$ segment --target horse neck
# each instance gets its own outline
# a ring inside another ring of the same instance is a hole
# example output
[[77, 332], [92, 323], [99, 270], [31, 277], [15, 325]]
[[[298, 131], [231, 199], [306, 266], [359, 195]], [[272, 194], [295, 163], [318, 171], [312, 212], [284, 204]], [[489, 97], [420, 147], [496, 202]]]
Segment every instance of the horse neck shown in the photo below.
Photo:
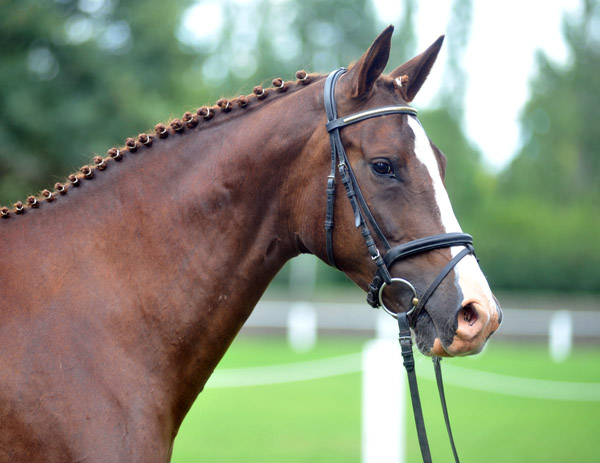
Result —
[[[321, 115], [308, 88], [251, 109], [238, 109], [188, 133], [170, 134], [166, 140], [156, 140], [152, 147], [126, 154], [121, 162], [111, 162], [106, 169], [54, 201], [13, 219], [14, 238], [3, 246], [23, 249], [15, 262], [0, 268], [0, 277], [9, 279], [8, 272], [24, 280], [40, 266], [53, 270], [40, 285], [39, 294], [58, 294], [63, 301], [44, 300], [30, 310], [42, 312], [55, 305], [69, 321], [91, 318], [100, 325], [113, 327], [115, 338], [109, 341], [162, 379], [166, 390], [171, 389], [176, 427], [273, 277], [287, 260], [299, 252], [294, 231], [298, 219], [292, 210], [298, 199], [298, 182], [291, 181], [291, 172], [299, 170], [303, 150], [319, 119], [310, 119], [310, 112]], [[307, 179], [309, 169], [303, 168], [301, 178]], [[79, 311], [75, 318], [66, 311]], [[27, 264], [36, 261], [36, 269]]]

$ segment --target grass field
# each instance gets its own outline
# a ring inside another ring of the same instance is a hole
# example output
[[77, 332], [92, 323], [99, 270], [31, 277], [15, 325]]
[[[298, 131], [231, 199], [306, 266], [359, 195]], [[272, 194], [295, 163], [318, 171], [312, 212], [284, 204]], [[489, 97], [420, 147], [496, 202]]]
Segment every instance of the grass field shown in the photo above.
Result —
[[[457, 447], [463, 463], [476, 462], [505, 463], [600, 462], [600, 387], [600, 347], [576, 347], [567, 362], [556, 364], [550, 359], [545, 345], [492, 343], [483, 354], [474, 357], [443, 360], [447, 399]], [[322, 379], [236, 388], [209, 387], [201, 394], [186, 419], [175, 442], [172, 463], [217, 462], [361, 462], [361, 374], [357, 372]], [[235, 368], [294, 363], [361, 352], [366, 340], [354, 338], [321, 338], [315, 350], [302, 354], [292, 352], [282, 338], [245, 336], [236, 340], [216, 371], [225, 371]], [[420, 385], [426, 423], [434, 461], [452, 461], [434, 380], [421, 376]], [[406, 463], [420, 462], [412, 412], [407, 404], [407, 428]], [[417, 370], [429, 373], [432, 367], [429, 359], [421, 357], [417, 362]], [[590, 383], [580, 389], [591, 396], [584, 401], [571, 399], [579, 396], [577, 385], [560, 383]], [[564, 396], [561, 400], [535, 397], [539, 396]], [[382, 385], [382, 394], [394, 393]]]

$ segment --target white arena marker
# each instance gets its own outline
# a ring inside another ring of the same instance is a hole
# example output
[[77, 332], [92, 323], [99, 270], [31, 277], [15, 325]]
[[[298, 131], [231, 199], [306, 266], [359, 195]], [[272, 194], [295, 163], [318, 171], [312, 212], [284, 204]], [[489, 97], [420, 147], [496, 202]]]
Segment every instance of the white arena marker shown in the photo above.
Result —
[[391, 316], [382, 310], [378, 310], [376, 314], [375, 327], [376, 337], [379, 339], [383, 339], [394, 340], [396, 343], [396, 347], [400, 349], [398, 342], [398, 338], [399, 330], [397, 321], [392, 318]]
[[571, 352], [572, 347], [573, 329], [572, 317], [569, 311], [565, 310], [561, 310], [554, 313], [550, 321], [549, 330], [549, 347], [551, 358], [558, 363], [567, 359]]
[[297, 302], [292, 304], [289, 310], [287, 320], [287, 329], [288, 341], [293, 351], [300, 352], [306, 352], [310, 350], [315, 346], [317, 339], [317, 312], [314, 306], [307, 302]]
[[[398, 342], [391, 339], [376, 339], [368, 342], [363, 350], [362, 365], [363, 374], [362, 379], [362, 463], [403, 463], [405, 459], [405, 389], [406, 381]], [[394, 321], [388, 320], [392, 325]]]

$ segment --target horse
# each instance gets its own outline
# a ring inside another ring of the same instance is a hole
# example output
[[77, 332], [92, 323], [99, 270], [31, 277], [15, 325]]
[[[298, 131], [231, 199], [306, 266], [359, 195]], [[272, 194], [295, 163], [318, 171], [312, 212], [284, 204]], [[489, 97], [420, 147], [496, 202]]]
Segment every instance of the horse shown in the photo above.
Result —
[[[289, 259], [308, 252], [337, 268], [368, 293], [378, 290], [374, 302], [397, 314], [413, 310], [441, 269], [450, 264], [420, 311], [409, 319], [420, 351], [427, 356], [460, 356], [478, 353], [501, 322], [501, 311], [471, 249], [457, 260], [457, 255], [471, 245], [453, 240], [381, 265], [390, 249], [433, 236], [463, 235], [444, 187], [446, 158], [427, 136], [410, 106], [436, 60], [443, 37], [419, 55], [385, 74], [394, 27], [389, 26], [348, 70], [338, 73], [330, 94], [337, 114], [358, 114], [358, 121], [327, 128], [325, 85], [328, 76], [297, 71], [295, 80], [274, 79], [271, 87], [256, 86], [251, 95], [219, 100], [216, 105], [197, 109], [113, 148], [54, 187], [0, 212], [0, 461], [170, 462], [174, 440], [184, 417], [272, 279]], [[333, 164], [329, 133], [337, 133], [345, 151]], [[347, 188], [334, 188], [341, 180]], [[373, 273], [381, 276], [374, 286]]]

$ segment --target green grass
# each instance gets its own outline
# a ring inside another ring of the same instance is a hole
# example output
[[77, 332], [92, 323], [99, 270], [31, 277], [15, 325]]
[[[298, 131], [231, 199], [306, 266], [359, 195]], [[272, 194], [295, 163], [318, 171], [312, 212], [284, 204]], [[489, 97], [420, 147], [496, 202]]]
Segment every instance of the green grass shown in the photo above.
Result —
[[[330, 378], [281, 384], [240, 388], [207, 388], [199, 397], [183, 424], [175, 443], [172, 463], [217, 462], [360, 462], [360, 439], [361, 377], [359, 372]], [[462, 462], [519, 463], [545, 462], [600, 462], [597, 438], [600, 433], [600, 402], [564, 401], [517, 397], [446, 384], [446, 395], [457, 446]], [[544, 345], [526, 344], [511, 345], [493, 342], [481, 356], [443, 361], [450, 368], [454, 365], [470, 369], [520, 377], [560, 381], [600, 383], [600, 348], [576, 348], [568, 362], [553, 364]], [[330, 338], [322, 339], [314, 350], [305, 354], [292, 353], [283, 339], [242, 337], [236, 340], [218, 368], [223, 369], [289, 363], [361, 352], [365, 339]], [[419, 383], [433, 460], [442, 462], [452, 460], [434, 381], [422, 377]], [[407, 404], [407, 463], [418, 462], [420, 458], [411, 408]], [[432, 368], [429, 359], [417, 359], [418, 371]], [[394, 393], [383, 386], [382, 393]]]

